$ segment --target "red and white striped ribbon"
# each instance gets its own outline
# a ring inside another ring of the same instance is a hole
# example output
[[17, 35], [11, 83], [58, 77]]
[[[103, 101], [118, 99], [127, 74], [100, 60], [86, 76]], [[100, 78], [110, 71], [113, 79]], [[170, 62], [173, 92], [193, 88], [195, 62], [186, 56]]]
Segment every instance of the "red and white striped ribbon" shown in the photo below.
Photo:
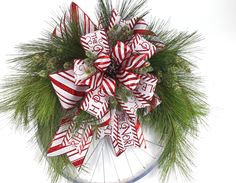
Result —
[[125, 150], [123, 146], [122, 139], [120, 138], [119, 129], [119, 122], [117, 116], [116, 110], [114, 108], [110, 113], [110, 124], [107, 126], [103, 126], [105, 127], [99, 128], [96, 132], [96, 139], [99, 139], [97, 140], [104, 138], [106, 136], [107, 136], [112, 139], [111, 140], [114, 150], [116, 156], [119, 156]]
[[80, 108], [85, 111], [89, 113], [99, 119], [101, 119], [108, 111], [108, 98], [106, 94], [100, 89], [102, 88], [98, 88], [96, 89], [86, 93], [86, 95], [83, 99], [83, 100], [80, 105]]
[[109, 77], [104, 77], [102, 83], [101, 89], [106, 95], [111, 96], [115, 96], [116, 92], [116, 82], [113, 78]]
[[117, 73], [117, 77], [116, 75], [117, 80], [121, 83], [129, 90], [135, 90], [137, 87], [140, 80], [140, 79], [139, 75], [128, 71], [119, 71], [121, 72]]
[[113, 130], [113, 136], [117, 136], [114, 139], [116, 143], [113, 143], [116, 154], [116, 155], [120, 155], [123, 152], [128, 148], [132, 146], [137, 147], [146, 147], [144, 138], [140, 123], [139, 122], [138, 120], [133, 121], [129, 119], [124, 111], [116, 111], [116, 117], [115, 119], [118, 126], [118, 131]]
[[59, 37], [63, 39], [68, 36], [68, 32], [70, 31], [70, 27], [69, 25], [71, 18], [70, 20], [70, 16], [68, 12], [65, 12], [64, 16], [61, 18], [60, 23], [60, 24], [55, 27], [52, 33], [52, 36], [55, 37]]
[[93, 32], [97, 30], [97, 26], [93, 23], [89, 16], [79, 7], [76, 3], [72, 2], [71, 7], [71, 16], [73, 20], [77, 23], [78, 23], [78, 25], [83, 34], [83, 35]]
[[47, 156], [55, 156], [59, 155], [64, 154], [72, 150], [73, 148], [70, 144], [69, 142], [72, 137], [72, 132], [74, 125], [75, 127], [75, 123], [72, 119], [68, 118], [64, 118], [66, 119], [61, 120], [60, 126], [54, 137], [50, 147], [48, 150], [48, 152]]
[[140, 75], [140, 81], [135, 91], [134, 90], [135, 97], [139, 100], [143, 100], [150, 101], [152, 98], [154, 94], [157, 82], [158, 82], [158, 79], [154, 76], [150, 74], [144, 74]]
[[146, 54], [148, 59], [152, 57], [156, 52], [157, 51], [157, 47], [148, 41], [140, 35], [139, 34], [135, 34], [137, 35], [134, 35], [132, 39], [126, 44], [131, 47], [133, 53], [134, 52], [141, 54]]
[[78, 27], [82, 32], [83, 35], [88, 33], [93, 32], [97, 30], [97, 26], [93, 23], [89, 16], [79, 7], [76, 3], [72, 2], [70, 8], [70, 15], [67, 11], [64, 15], [60, 21], [60, 24], [54, 28], [53, 33], [52, 31], [52, 36], [56, 36], [58, 37], [65, 38], [68, 34], [69, 31], [70, 33], [70, 22], [72, 21], [76, 23]]
[[127, 148], [132, 146], [137, 147], [146, 147], [144, 138], [141, 126], [138, 120], [132, 121], [131, 122], [129, 118], [127, 115], [124, 111], [119, 111], [115, 109], [111, 111], [112, 115], [111, 116], [111, 121], [109, 125], [97, 131], [97, 139], [101, 139], [107, 136], [111, 138], [111, 140], [114, 150], [116, 156], [118, 156], [124, 152]]
[[85, 36], [81, 36], [80, 40], [81, 44], [83, 47], [85, 51], [89, 51], [96, 55], [99, 55], [101, 53], [108, 54], [110, 49], [106, 32], [102, 30], [98, 30], [84, 35]]
[[125, 59], [130, 57], [131, 55], [131, 51], [130, 47], [122, 42], [118, 41], [116, 45], [113, 47], [112, 52], [112, 58], [115, 59], [113, 60], [117, 62], [117, 64], [121, 64]]
[[86, 92], [94, 90], [98, 88], [99, 88], [102, 83], [104, 76], [105, 75], [101, 72], [97, 72], [93, 74], [86, 79], [79, 82], [81, 83], [78, 85], [84, 85], [89, 87], [87, 89]]
[[116, 156], [118, 156], [124, 152], [125, 150], [124, 146], [123, 145], [122, 139], [119, 132], [119, 122], [118, 115], [117, 111], [113, 110], [115, 111], [114, 117], [111, 119], [113, 120], [111, 125], [112, 131], [111, 130], [112, 134], [110, 135], [112, 142], [112, 143], [114, 150]]
[[106, 126], [108, 126], [110, 124], [111, 116], [111, 111], [109, 111], [103, 116], [104, 117], [99, 120], [97, 120], [98, 127], [101, 127], [99, 128]]
[[129, 20], [123, 20], [119, 13], [116, 9], [113, 9], [111, 13], [111, 15], [109, 23], [108, 30], [110, 30], [116, 25], [118, 25], [118, 30], [126, 26], [127, 28], [128, 26], [129, 30], [133, 30], [134, 32], [134, 34], [149, 35], [155, 36], [156, 34], [149, 30], [148, 24], [142, 19], [137, 18], [139, 17], [135, 17]]
[[111, 30], [115, 25], [119, 24], [119, 23], [121, 19], [121, 17], [119, 15], [118, 11], [115, 9], [113, 9], [111, 13], [111, 15], [109, 23], [108, 30]]
[[111, 64], [111, 60], [109, 55], [101, 53], [102, 54], [99, 54], [97, 58], [94, 62], [94, 66], [99, 70], [102, 72], [106, 71], [107, 67]]
[[149, 101], [136, 98], [137, 97], [133, 96], [128, 97], [127, 101], [125, 103], [122, 99], [121, 96], [116, 96], [116, 99], [119, 104], [122, 108], [123, 112], [124, 110], [125, 112], [131, 121], [136, 121], [137, 117], [137, 113], [136, 115], [137, 109], [142, 108], [148, 107], [150, 105], [149, 102]]
[[137, 135], [138, 141], [138, 143], [139, 147], [144, 148], [146, 148], [146, 143], [144, 137], [143, 131], [141, 127], [140, 121], [137, 119], [136, 123], [134, 124], [134, 128]]
[[116, 9], [113, 9], [111, 13], [111, 15], [109, 23], [108, 30], [110, 30], [116, 25], [120, 26], [121, 29], [123, 27], [126, 26], [131, 30], [133, 29], [138, 19], [138, 18], [135, 17], [129, 20], [123, 20]]
[[[73, 165], [77, 168], [78, 168], [82, 165], [84, 161], [89, 148], [92, 141], [93, 135], [92, 126], [90, 125], [86, 125], [82, 124], [78, 132], [80, 134], [76, 135], [78, 136], [80, 141], [79, 140], [78, 144], [72, 143], [74, 148], [69, 152], [66, 153], [69, 159], [72, 164]], [[73, 138], [71, 142], [74, 142], [74, 140]]]
[[85, 90], [87, 89], [86, 86], [79, 86], [75, 85], [74, 71], [72, 70], [68, 70], [66, 71], [60, 72], [53, 74], [50, 75], [50, 79], [53, 86], [61, 104], [64, 109], [68, 109], [73, 108], [76, 103], [80, 100], [81, 100], [84, 95]]
[[120, 24], [121, 27], [127, 26], [129, 29], [130, 30], [132, 30], [134, 27], [138, 19], [138, 18], [135, 17], [129, 20], [125, 20], [121, 19]]
[[88, 67], [84, 62], [82, 59], [75, 59], [74, 62], [74, 73], [75, 83], [76, 85], [80, 85], [83, 80], [87, 79], [90, 75], [86, 72], [89, 68]]
[[134, 30], [134, 34], [146, 35], [150, 35], [155, 36], [155, 32], [154, 34], [151, 30], [150, 32], [148, 25], [145, 21], [146, 20], [141, 19], [137, 21], [133, 29]]
[[92, 126], [88, 124], [87, 125], [83, 124], [80, 127], [77, 131], [73, 132], [75, 126], [75, 122], [71, 119], [70, 118], [66, 118], [61, 121], [61, 123], [59, 129], [54, 137], [51, 145], [49, 149], [48, 148], [48, 152], [47, 156], [56, 156], [64, 154], [68, 154], [67, 155], [72, 164], [76, 167], [77, 167], [81, 166], [84, 160], [87, 153], [89, 147], [91, 143], [93, 134], [92, 130]]
[[135, 54], [137, 55], [133, 55], [127, 59], [123, 61], [121, 69], [122, 68], [124, 70], [134, 70], [139, 69], [145, 66], [146, 66], [147, 62], [146, 60], [147, 56], [144, 54], [145, 55]]

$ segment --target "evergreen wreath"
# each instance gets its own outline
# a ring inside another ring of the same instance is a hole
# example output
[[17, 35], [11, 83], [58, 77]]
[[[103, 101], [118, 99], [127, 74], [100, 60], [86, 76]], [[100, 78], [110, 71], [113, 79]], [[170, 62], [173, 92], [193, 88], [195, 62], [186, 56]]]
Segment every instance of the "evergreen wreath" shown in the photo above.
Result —
[[[121, 1], [115, 10], [110, 0], [98, 0], [97, 15], [98, 25], [94, 24], [86, 13], [74, 2], [66, 12], [53, 23], [54, 29], [47, 31], [42, 38], [27, 44], [23, 44], [18, 47], [20, 54], [9, 62], [14, 64], [15, 75], [7, 76], [2, 88], [0, 107], [1, 112], [13, 111], [12, 116], [16, 125], [35, 130], [34, 138], [42, 150], [43, 157], [47, 157], [52, 178], [52, 182], [56, 182], [60, 176], [65, 176], [64, 169], [72, 164], [78, 168], [83, 168], [83, 157], [79, 153], [80, 161], [73, 162], [68, 154], [74, 150], [83, 151], [83, 143], [90, 144], [94, 136], [99, 136], [97, 140], [105, 136], [104, 131], [111, 127], [119, 132], [119, 119], [122, 117], [135, 127], [137, 137], [144, 138], [141, 142], [133, 140], [133, 146], [144, 148], [145, 134], [142, 134], [141, 125], [152, 129], [158, 137], [155, 142], [163, 146], [163, 150], [156, 165], [162, 172], [161, 176], [162, 180], [166, 180], [172, 170], [177, 170], [188, 178], [192, 162], [192, 148], [191, 137], [197, 138], [199, 126], [207, 114], [208, 109], [204, 94], [198, 90], [202, 80], [194, 72], [196, 67], [191, 60], [191, 56], [196, 50], [195, 44], [202, 39], [196, 31], [192, 33], [169, 30], [164, 21], [154, 19], [148, 25], [144, 20], [149, 11], [143, 11], [147, 0], [140, 0], [136, 1], [128, 0]], [[121, 142], [121, 146], [117, 150], [114, 144], [114, 152], [117, 157], [128, 148], [124, 146], [125, 142]], [[148, 83], [153, 89], [149, 92], [143, 93], [139, 90], [143, 83]], [[61, 139], [60, 148], [54, 144], [60, 133], [65, 132], [67, 136]], [[118, 138], [112, 131], [111, 139], [118, 142]], [[75, 172], [71, 171], [65, 175], [69, 177]], [[94, 105], [101, 102], [100, 108]], [[93, 112], [96, 108], [100, 112]], [[135, 108], [135, 113], [131, 109]], [[133, 104], [139, 105], [134, 107]]]

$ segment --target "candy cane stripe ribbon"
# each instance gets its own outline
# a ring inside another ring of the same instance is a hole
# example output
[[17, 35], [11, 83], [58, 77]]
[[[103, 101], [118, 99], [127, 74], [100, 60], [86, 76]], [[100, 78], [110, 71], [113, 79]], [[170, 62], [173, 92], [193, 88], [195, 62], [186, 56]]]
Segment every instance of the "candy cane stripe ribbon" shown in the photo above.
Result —
[[143, 67], [147, 64], [146, 58], [147, 58], [146, 54], [141, 54], [143, 55], [134, 55], [130, 57], [130, 58], [125, 61], [124, 61], [122, 65], [125, 70], [134, 70], [139, 69]]
[[48, 150], [48, 152], [47, 156], [55, 156], [59, 155], [64, 154], [72, 150], [73, 148], [70, 146], [69, 141], [71, 139], [72, 135], [72, 130], [75, 124], [72, 119], [66, 118], [61, 121], [60, 127], [53, 139], [51, 146]]
[[110, 65], [111, 61], [110, 56], [102, 53], [100, 54], [99, 54], [95, 62], [94, 61], [94, 65], [98, 70], [102, 71], [106, 71], [107, 67]]
[[[65, 39], [68, 34], [70, 27], [67, 23], [72, 20], [82, 28], [82, 36], [80, 38], [80, 43], [84, 49], [91, 57], [84, 59], [74, 59], [74, 69], [71, 69], [50, 74], [50, 80], [55, 91], [63, 108], [68, 109], [74, 108], [79, 101], [78, 111], [82, 110], [96, 117], [98, 129], [95, 132], [90, 120], [84, 121], [77, 130], [74, 120], [69, 117], [61, 120], [60, 126], [53, 139], [51, 145], [48, 150], [48, 156], [54, 156], [66, 154], [73, 165], [78, 168], [82, 165], [84, 161], [89, 148], [94, 137], [100, 139], [106, 136], [110, 138], [116, 156], [118, 156], [131, 146], [145, 148], [146, 144], [141, 126], [137, 116], [137, 110], [144, 107], [146, 114], [150, 112], [161, 103], [160, 98], [154, 93], [158, 79], [150, 74], [139, 74], [135, 70], [145, 67], [149, 64], [147, 60], [163, 47], [160, 42], [156, 43], [148, 41], [140, 35], [155, 35], [148, 28], [147, 23], [142, 19], [135, 17], [129, 20], [124, 20], [116, 9], [112, 10], [108, 28], [99, 29], [76, 3], [71, 4], [70, 15], [66, 12], [60, 22], [60, 25], [53, 30], [52, 36]], [[111, 31], [116, 25], [119, 31], [125, 27], [134, 31], [134, 35], [126, 42], [118, 41], [111, 49], [106, 31]], [[132, 93], [125, 102], [116, 92], [116, 88], [119, 83]], [[115, 98], [121, 108], [110, 109], [108, 101], [111, 96]]]
[[96, 31], [86, 34], [80, 38], [81, 44], [83, 47], [85, 51], [89, 51], [97, 55], [99, 55], [101, 53], [108, 54], [109, 52], [109, 47], [108, 38], [105, 31], [103, 30], [99, 30], [97, 31]]
[[150, 35], [154, 36], [157, 35], [153, 32], [149, 30], [148, 25], [143, 19], [140, 19], [135, 25], [133, 29], [134, 30], [134, 34], [145, 35]]
[[75, 122], [69, 118], [67, 118], [62, 120], [61, 125], [59, 129], [53, 139], [51, 147], [48, 149], [48, 153], [47, 156], [55, 156], [59, 155], [66, 154], [71, 162], [75, 167], [79, 167], [82, 165], [87, 153], [92, 140], [93, 134], [92, 130], [91, 125], [81, 125], [78, 131], [77, 131], [74, 135], [72, 131], [75, 125]]
[[141, 35], [137, 34], [135, 35], [134, 35], [132, 39], [131, 38], [131, 42], [130, 40], [128, 44], [134, 53], [135, 52], [141, 54], [145, 54], [147, 55], [147, 59], [151, 58], [156, 52], [157, 51], [157, 47], [156, 46], [149, 42], [144, 38]]
[[118, 41], [116, 45], [114, 47], [112, 51], [112, 57], [116, 59], [114, 60], [118, 63], [116, 64], [121, 64], [123, 61], [124, 60], [129, 57], [131, 56], [131, 51], [130, 47], [126, 45], [122, 42]]
[[89, 92], [88, 91], [81, 104], [80, 108], [85, 111], [93, 115], [99, 119], [101, 119], [108, 111], [108, 104], [107, 97], [106, 95], [102, 93], [101, 88], [97, 88], [96, 90], [93, 90]]
[[117, 77], [118, 81], [124, 85], [128, 90], [135, 90], [140, 80], [139, 76], [137, 76], [139, 75], [128, 71], [123, 71], [119, 73], [118, 72]]
[[74, 20], [79, 23], [80, 26], [82, 31], [83, 31], [83, 34], [87, 34], [93, 32], [98, 29], [97, 28], [95, 24], [94, 24], [90, 18], [78, 5], [73, 2], [72, 1], [71, 8], [71, 15]]
[[78, 86], [73, 83], [75, 83], [74, 74], [73, 70], [70, 70], [66, 71], [60, 72], [53, 74], [50, 75], [51, 82], [53, 86], [61, 104], [64, 107], [62, 108], [68, 109], [73, 108], [76, 103], [80, 100], [81, 100], [84, 95], [84, 93], [86, 89], [86, 87], [84, 87]]

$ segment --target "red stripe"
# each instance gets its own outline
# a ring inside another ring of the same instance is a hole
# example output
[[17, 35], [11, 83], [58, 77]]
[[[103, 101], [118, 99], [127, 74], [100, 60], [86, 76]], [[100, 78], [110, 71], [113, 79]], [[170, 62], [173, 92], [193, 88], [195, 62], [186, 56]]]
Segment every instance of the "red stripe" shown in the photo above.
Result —
[[49, 154], [50, 153], [56, 152], [57, 151], [65, 147], [66, 146], [64, 146], [61, 144], [53, 147], [51, 147], [49, 148], [47, 153]]
[[88, 28], [89, 32], [91, 32], [90, 27], [90, 23], [91, 21], [89, 17], [88, 16], [89, 23], [88, 24]]
[[[115, 93], [115, 89], [114, 91], [110, 84], [107, 80], [108, 79], [104, 79], [103, 82], [105, 82], [105, 83], [110, 91], [109, 94], [110, 96], [110, 92], [113, 96]], [[104, 91], [108, 94], [106, 87], [103, 86]], [[113, 81], [112, 84], [114, 85]]]
[[149, 30], [138, 29], [134, 30], [134, 32], [135, 34], [146, 35], [156, 36], [157, 35], [153, 32]]
[[[78, 154], [78, 153], [77, 149], [75, 149], [72, 151], [70, 152], [76, 151], [72, 154], [68, 155], [68, 157], [74, 156], [74, 155]], [[68, 154], [68, 153], [67, 152], [67, 154]]]
[[86, 15], [84, 13], [84, 33], [87, 34], [86, 29]]
[[72, 122], [71, 121], [71, 119], [69, 118], [65, 118], [61, 120], [60, 125], [64, 125], [64, 124]]
[[84, 157], [80, 159], [72, 162], [72, 164], [76, 167], [81, 166], [82, 165], [85, 158]]
[[[70, 106], [70, 108], [74, 108], [72, 107], [74, 106], [76, 102], [72, 103], [67, 102], [64, 100], [62, 100], [64, 99], [59, 97], [59, 100], [64, 103]], [[58, 92], [55, 93], [59, 94]], [[61, 96], [62, 95], [60, 95], [60, 96]]]
[[[73, 75], [69, 73], [67, 72], [69, 71], [65, 71], [64, 73], [69, 76], [74, 78], [74, 75]], [[80, 60], [81, 62], [83, 61], [81, 60]], [[73, 82], [74, 82], [74, 81], [73, 80]]]
[[[58, 75], [71, 82], [74, 83], [74, 80], [72, 80], [69, 78], [65, 76], [60, 73], [57, 73]], [[65, 72], [64, 71], [64, 73], [65, 73]]]
[[65, 91], [71, 94], [76, 96], [81, 97], [83, 96], [83, 93], [75, 90], [67, 86], [51, 77], [50, 78], [53, 83], [54, 84]]
[[98, 127], [102, 127], [106, 126], [110, 124], [110, 119], [109, 119], [104, 122], [98, 125]]
[[55, 27], [52, 33], [52, 36], [54, 37], [58, 36], [56, 35], [57, 31], [57, 27]]
[[77, 4], [76, 4], [73, 2], [72, 1], [71, 8], [72, 16], [73, 20], [77, 23], [78, 22], [77, 15]]

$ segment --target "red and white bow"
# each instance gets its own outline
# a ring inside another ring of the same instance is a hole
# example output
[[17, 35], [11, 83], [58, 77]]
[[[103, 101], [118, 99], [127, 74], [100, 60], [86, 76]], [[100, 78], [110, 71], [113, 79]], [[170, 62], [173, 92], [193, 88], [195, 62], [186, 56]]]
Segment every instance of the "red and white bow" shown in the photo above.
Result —
[[[97, 27], [85, 13], [74, 3], [71, 4], [71, 15], [79, 24], [83, 31], [84, 36], [80, 38], [81, 44], [85, 51], [93, 53], [97, 57], [92, 65], [96, 70], [92, 73], [87, 72], [91, 66], [86, 63], [86, 60], [78, 59], [74, 59], [74, 69], [67, 70], [50, 75], [51, 82], [63, 108], [68, 109], [74, 108], [80, 100], [78, 108], [87, 112], [96, 117], [100, 128], [94, 134], [91, 124], [88, 123], [83, 125], [74, 133], [72, 133], [75, 121], [68, 119], [62, 120], [61, 125], [53, 140], [52, 144], [48, 151], [48, 156], [54, 156], [66, 153], [74, 166], [79, 167], [82, 165], [93, 137], [96, 136], [96, 139], [102, 138], [107, 135], [112, 139], [112, 143], [117, 156], [124, 152], [128, 146], [145, 147], [145, 142], [140, 124], [138, 119], [136, 113], [139, 108], [147, 108], [147, 113], [157, 106], [160, 102], [158, 98], [154, 93], [157, 82], [157, 78], [150, 74], [139, 74], [135, 71], [148, 65], [148, 59], [158, 51], [157, 47], [142, 37], [142, 34], [150, 34], [144, 21], [134, 18], [128, 21], [122, 20], [117, 11], [113, 10], [108, 29], [97, 30]], [[134, 34], [126, 43], [118, 41], [113, 47], [110, 46], [107, 33], [114, 25], [124, 26], [128, 26], [129, 29], [134, 30]], [[116, 94], [116, 88], [121, 85], [123, 86], [133, 94], [129, 97], [127, 101], [123, 101], [121, 96]], [[66, 21], [62, 21], [59, 30], [56, 27], [52, 35], [62, 37], [66, 35], [67, 26]], [[119, 105], [121, 106], [121, 110], [109, 108], [109, 97], [115, 97]]]

